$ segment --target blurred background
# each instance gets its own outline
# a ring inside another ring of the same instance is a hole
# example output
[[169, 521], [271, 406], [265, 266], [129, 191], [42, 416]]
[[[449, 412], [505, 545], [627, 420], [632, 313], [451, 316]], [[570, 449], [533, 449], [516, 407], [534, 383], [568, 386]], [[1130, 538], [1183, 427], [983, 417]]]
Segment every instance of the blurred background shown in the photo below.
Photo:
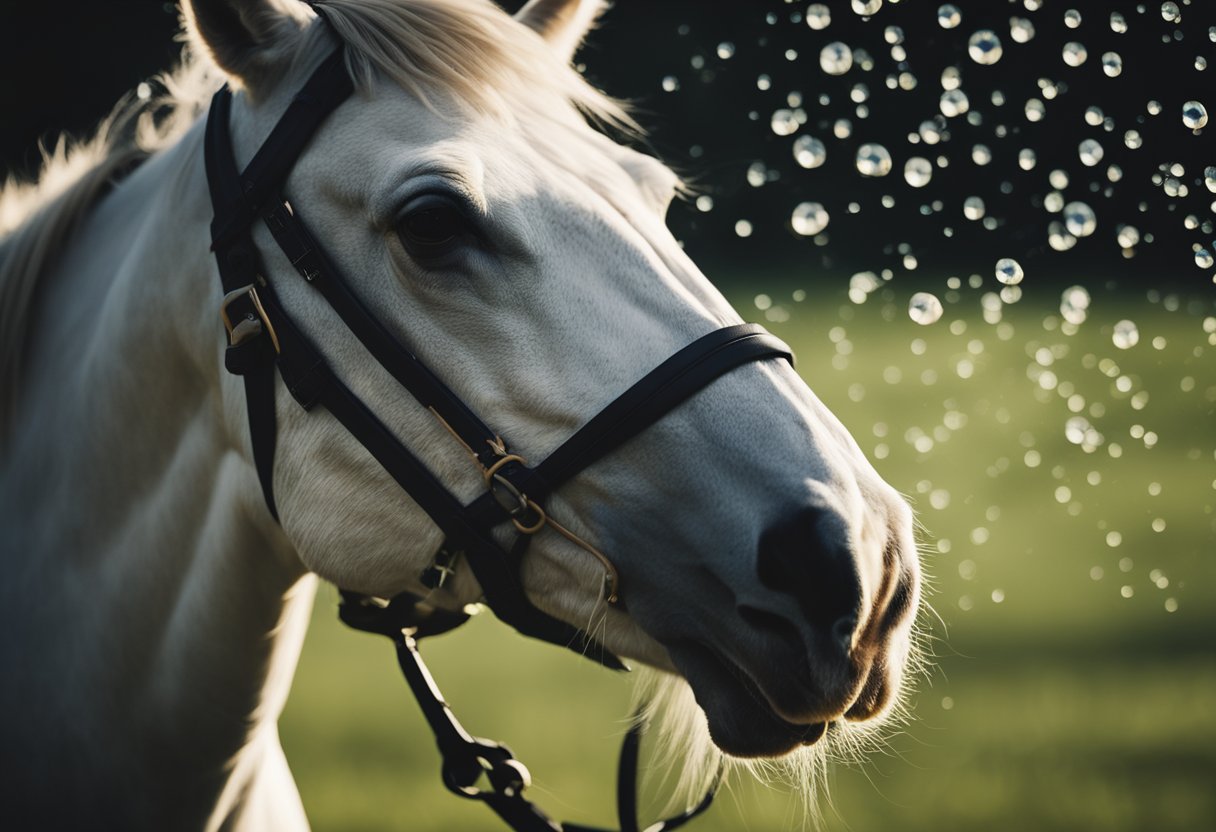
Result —
[[[686, 176], [694, 192], [669, 214], [674, 233], [747, 318], [762, 321], [797, 350], [800, 372], [852, 432], [882, 474], [916, 504], [931, 585], [934, 664], [913, 700], [916, 718], [865, 766], [835, 768], [825, 826], [853, 830], [987, 829], [1202, 830], [1216, 828], [1216, 273], [1216, 147], [1206, 113], [1216, 106], [1216, 3], [960, 0], [956, 2], [619, 0], [578, 60], [595, 84], [634, 103], [653, 150]], [[388, 643], [340, 629], [334, 590], [324, 587], [281, 733], [316, 830], [499, 830], [489, 813], [443, 792], [431, 738], [397, 673]], [[532, 770], [538, 801], [560, 818], [609, 824], [616, 750], [628, 711], [629, 681], [520, 638], [486, 616], [424, 648], [438, 681], [470, 731], [507, 741]], [[176, 58], [174, 6], [132, 1], [7, 4], [1, 36], [0, 157], [9, 171], [33, 171], [38, 140], [89, 128], [119, 96]], [[790, 830], [801, 826], [799, 803], [780, 789], [735, 781], [693, 830]]]

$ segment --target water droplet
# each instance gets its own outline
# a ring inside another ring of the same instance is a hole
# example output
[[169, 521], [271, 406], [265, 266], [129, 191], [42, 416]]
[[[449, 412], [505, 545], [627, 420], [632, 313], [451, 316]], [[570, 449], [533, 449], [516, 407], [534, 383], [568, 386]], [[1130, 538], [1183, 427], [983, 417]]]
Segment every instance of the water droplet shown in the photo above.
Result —
[[826, 159], [826, 148], [821, 141], [811, 136], [804, 135], [796, 139], [793, 145], [793, 154], [798, 164], [804, 168], [811, 169], [823, 165]]
[[871, 16], [878, 12], [882, 5], [882, 0], [852, 0], [851, 5], [854, 13], [863, 16]]
[[1026, 43], [1033, 39], [1035, 32], [1035, 28], [1031, 19], [1014, 16], [1010, 18], [1010, 34], [1012, 39], [1018, 43]]
[[967, 95], [960, 89], [953, 89], [943, 93], [940, 99], [939, 106], [942, 113], [948, 117], [955, 117], [967, 112], [969, 108], [969, 101]]
[[909, 317], [915, 322], [922, 325], [928, 325], [936, 322], [942, 317], [943, 309], [941, 301], [933, 294], [926, 292], [916, 292], [909, 300]]
[[1082, 21], [1082, 16], [1080, 11], [1075, 9], [1070, 9], [1065, 11], [1064, 19], [1065, 25], [1071, 29], [1075, 29], [1079, 27]]
[[985, 205], [983, 199], [977, 196], [970, 196], [964, 202], [963, 212], [966, 218], [973, 221], [983, 218], [985, 211]]
[[1060, 311], [1063, 318], [1070, 323], [1078, 325], [1086, 320], [1091, 300], [1088, 290], [1078, 284], [1064, 290], [1061, 296]]
[[905, 164], [904, 171], [905, 181], [911, 186], [917, 188], [923, 187], [931, 181], [933, 169], [931, 163], [928, 159], [921, 157], [910, 157]]
[[1117, 242], [1121, 248], [1132, 248], [1140, 242], [1140, 232], [1136, 227], [1128, 225], [1121, 226], [1117, 233]]
[[1123, 68], [1123, 64], [1121, 56], [1116, 52], [1112, 51], [1108, 51], [1103, 53], [1101, 60], [1104, 74], [1109, 77], [1116, 77], [1120, 75]]
[[1069, 233], [1077, 237], [1085, 237], [1093, 233], [1097, 226], [1096, 215], [1090, 206], [1083, 202], [1075, 201], [1065, 204], [1063, 211], [1065, 225]]
[[937, 20], [942, 29], [951, 29], [957, 27], [961, 21], [961, 13], [957, 7], [951, 4], [944, 4], [939, 7], [937, 11]]
[[1003, 55], [1003, 47], [996, 33], [988, 28], [975, 32], [968, 41], [968, 53], [971, 59], [978, 64], [985, 65], [991, 65], [997, 63]]
[[1190, 100], [1184, 103], [1182, 110], [1182, 120], [1186, 127], [1193, 130], [1197, 130], [1202, 128], [1208, 123], [1208, 114], [1204, 105], [1200, 102], [1196, 100]]
[[1118, 322], [1114, 325], [1112, 336], [1112, 342], [1117, 348], [1126, 350], [1136, 345], [1139, 340], [1139, 332], [1137, 326], [1133, 321], [1124, 319]]
[[777, 110], [771, 115], [770, 126], [773, 132], [779, 136], [784, 136], [791, 135], [799, 129], [800, 123], [797, 113], [791, 109], [783, 108]]
[[829, 26], [831, 21], [831, 16], [830, 9], [825, 5], [821, 3], [816, 3], [809, 6], [806, 11], [805, 19], [808, 26], [815, 31], [822, 30]]
[[1009, 285], [1017, 285], [1023, 280], [1024, 274], [1023, 269], [1017, 261], [1011, 258], [1003, 258], [997, 261], [995, 269], [995, 276], [1002, 284]]
[[791, 217], [791, 223], [795, 232], [803, 236], [812, 236], [819, 233], [828, 225], [830, 217], [822, 204], [815, 202], [804, 202], [795, 207]]
[[829, 75], [843, 75], [853, 66], [853, 53], [849, 46], [838, 40], [823, 47], [819, 59], [822, 70]]
[[1093, 139], [1086, 139], [1081, 142], [1078, 149], [1081, 162], [1088, 167], [1096, 166], [1102, 159], [1104, 154], [1104, 150], [1099, 142]]
[[878, 177], [887, 175], [892, 168], [892, 158], [886, 148], [882, 145], [874, 143], [866, 143], [859, 147], [856, 157], [856, 167], [863, 176]]
[[1088, 54], [1084, 45], [1078, 42], [1073, 41], [1065, 44], [1062, 51], [1062, 56], [1065, 63], [1071, 67], [1079, 67], [1086, 61]]
[[1181, 14], [1178, 5], [1174, 2], [1164, 2], [1161, 6], [1161, 15], [1163, 19], [1168, 22], [1175, 23], [1181, 22]]

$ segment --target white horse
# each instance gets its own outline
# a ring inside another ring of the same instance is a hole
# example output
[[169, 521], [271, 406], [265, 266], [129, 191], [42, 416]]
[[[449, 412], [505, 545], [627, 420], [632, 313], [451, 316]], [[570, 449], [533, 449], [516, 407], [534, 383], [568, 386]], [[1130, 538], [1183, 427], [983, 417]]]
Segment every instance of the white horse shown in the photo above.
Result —
[[[309, 72], [341, 41], [357, 91], [318, 130], [286, 183], [326, 249], [378, 317], [526, 458], [539, 459], [677, 348], [740, 318], [673, 240], [662, 219], [679, 183], [664, 165], [616, 142], [587, 123], [629, 125], [628, 116], [570, 68], [570, 59], [599, 12], [599, 0], [534, 0], [512, 19], [486, 0], [320, 0], [330, 27], [295, 0], [191, 0], [184, 10], [193, 56], [165, 82], [167, 97], [125, 101], [93, 142], [50, 160], [39, 186], [9, 186], [0, 201], [0, 381], [2, 420], [0, 635], [0, 807], [17, 828], [294, 829], [307, 824], [276, 733], [319, 578], [384, 598], [407, 589], [455, 611], [483, 595], [468, 569], [436, 592], [419, 582], [441, 533], [327, 411], [303, 412], [279, 383], [274, 488], [281, 524], [268, 513], [254, 468], [242, 383], [224, 371], [219, 282], [209, 247], [210, 208], [202, 152], [204, 102], [223, 80], [236, 88], [231, 129], [239, 163], [247, 162]], [[625, 609], [603, 604], [601, 564], [559, 534], [539, 533], [521, 571], [528, 598], [545, 613], [593, 633], [608, 649], [659, 670], [672, 699], [690, 688], [715, 747], [737, 758], [772, 758], [879, 723], [894, 709], [909, 654], [920, 580], [909, 507], [874, 471], [849, 435], [784, 361], [760, 361], [728, 373], [556, 493], [550, 513], [610, 557], [620, 575]], [[469, 501], [484, 490], [478, 470], [433, 416], [398, 388], [258, 228], [255, 237], [281, 301], [343, 379], [458, 497]], [[423, 191], [447, 193], [472, 215], [440, 264], [419, 256], [397, 230], [405, 207]]]

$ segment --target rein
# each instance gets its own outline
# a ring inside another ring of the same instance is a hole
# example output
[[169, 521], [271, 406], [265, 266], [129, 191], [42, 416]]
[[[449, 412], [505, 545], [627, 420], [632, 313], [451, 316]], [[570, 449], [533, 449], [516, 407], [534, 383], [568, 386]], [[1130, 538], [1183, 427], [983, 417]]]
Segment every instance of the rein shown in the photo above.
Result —
[[[358, 298], [282, 192], [290, 172], [319, 125], [354, 91], [341, 47], [326, 58], [304, 84], [244, 171], [238, 169], [228, 131], [232, 94], [226, 86], [214, 95], [206, 126], [205, 163], [213, 208], [212, 243], [224, 294], [220, 312], [227, 332], [226, 370], [244, 378], [253, 457], [266, 505], [277, 522], [273, 477], [276, 438], [274, 369], [302, 409], [326, 408], [445, 534], [444, 543], [421, 577], [423, 585], [438, 591], [461, 560], [468, 563], [495, 615], [525, 635], [563, 646], [619, 671], [628, 668], [591, 635], [536, 608], [524, 594], [519, 568], [533, 536], [549, 526], [597, 558], [604, 567], [603, 597], [610, 605], [623, 606], [619, 575], [607, 556], [546, 514], [545, 499], [568, 480], [638, 434], [721, 375], [750, 362], [775, 358], [793, 361], [789, 347], [756, 324], [742, 324], [715, 330], [682, 348], [623, 393], [536, 466], [530, 467], [411, 351], [399, 342]], [[597, 832], [591, 827], [553, 822], [522, 795], [530, 775], [502, 744], [470, 737], [450, 711], [423, 662], [416, 641], [460, 626], [469, 616], [430, 608], [423, 598], [406, 592], [388, 601], [343, 590], [339, 617], [353, 628], [387, 636], [395, 642], [400, 667], [431, 728], [443, 759], [444, 785], [460, 796], [483, 801], [514, 829], [524, 832]], [[293, 322], [278, 299], [252, 237], [252, 225], [260, 219], [302, 279], [317, 290], [369, 352], [467, 450], [482, 473], [487, 491], [467, 505], [458, 500], [331, 370], [322, 353]], [[621, 832], [636, 832], [636, 776], [641, 727], [637, 719], [623, 741], [617, 785]], [[648, 828], [648, 832], [675, 829], [705, 810], [714, 797], [715, 785], [696, 807]], [[513, 545], [504, 548], [492, 531], [509, 522], [517, 531]], [[476, 786], [483, 776], [490, 788]]]

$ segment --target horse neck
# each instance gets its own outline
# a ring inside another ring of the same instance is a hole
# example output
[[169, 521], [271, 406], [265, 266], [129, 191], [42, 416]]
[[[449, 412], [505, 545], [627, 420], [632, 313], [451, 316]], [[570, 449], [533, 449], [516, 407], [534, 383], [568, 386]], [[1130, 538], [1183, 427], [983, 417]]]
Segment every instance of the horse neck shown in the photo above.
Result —
[[[0, 686], [0, 706], [24, 724], [4, 729], [8, 761], [56, 771], [42, 781], [63, 787], [64, 770], [101, 780], [93, 788], [118, 802], [124, 789], [136, 791], [135, 800], [175, 807], [171, 827], [193, 815], [208, 816], [221, 794], [240, 793], [241, 759], [265, 737], [276, 750], [275, 726], [298, 658], [314, 586], [262, 505], [253, 469], [236, 449], [245, 412], [239, 383], [222, 374], [217, 311], [220, 293], [208, 250], [209, 207], [197, 125], [180, 145], [148, 161], [97, 205], [39, 288], [22, 390], [0, 477], [0, 561], [8, 572], [0, 588], [0, 653], [10, 682]], [[119, 784], [98, 772], [122, 772]]]

